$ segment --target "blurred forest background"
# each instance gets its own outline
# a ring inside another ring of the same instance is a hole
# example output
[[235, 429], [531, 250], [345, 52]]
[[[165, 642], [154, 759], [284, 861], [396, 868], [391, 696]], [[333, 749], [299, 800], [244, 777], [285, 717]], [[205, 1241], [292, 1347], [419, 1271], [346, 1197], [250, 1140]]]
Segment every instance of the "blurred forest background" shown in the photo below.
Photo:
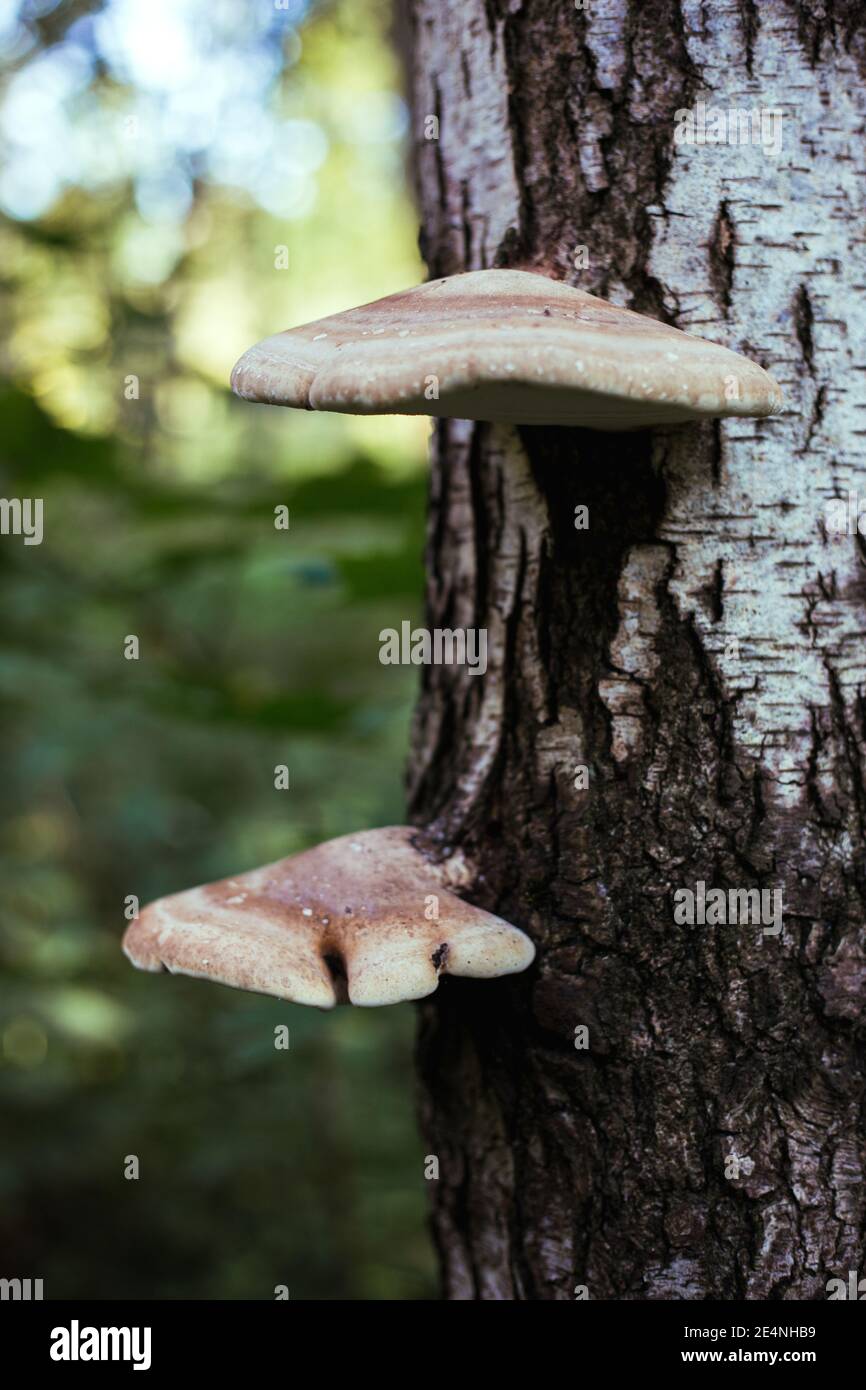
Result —
[[[413, 1007], [322, 1014], [191, 980], [135, 973], [120, 952], [125, 896], [148, 899], [278, 858], [335, 835], [403, 819], [402, 773], [416, 672], [378, 664], [378, 630], [421, 615], [426, 421], [318, 416], [248, 405], [229, 395], [229, 369], [242, 351], [265, 334], [398, 290], [423, 277], [405, 171], [409, 126], [386, 0], [0, 0], [0, 496], [45, 499], [43, 544], [2, 535], [0, 894], [0, 1276], [43, 1278], [45, 1298], [269, 1298], [284, 1283], [293, 1299], [416, 1299], [435, 1295], [411, 1065]], [[274, 1027], [290, 1026], [290, 1051], [274, 1050]], [[275, 765], [290, 767], [291, 790], [274, 789]], [[274, 530], [276, 505], [290, 507], [290, 531]], [[126, 635], [139, 636], [140, 660], [123, 659]], [[125, 1157], [139, 1156], [140, 1180], [124, 1179]]]

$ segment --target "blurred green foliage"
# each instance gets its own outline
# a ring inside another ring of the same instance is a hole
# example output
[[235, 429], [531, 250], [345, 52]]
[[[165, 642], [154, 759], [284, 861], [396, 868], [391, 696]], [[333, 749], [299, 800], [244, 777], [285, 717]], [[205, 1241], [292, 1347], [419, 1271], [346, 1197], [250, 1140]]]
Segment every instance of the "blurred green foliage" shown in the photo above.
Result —
[[[68, 172], [42, 210], [14, 215], [20, 182], [0, 181], [0, 313], [9, 330], [0, 365], [1, 495], [45, 499], [43, 544], [0, 536], [2, 769], [0, 792], [0, 1112], [0, 1244], [3, 1276], [44, 1278], [46, 1298], [268, 1298], [284, 1283], [293, 1299], [411, 1299], [433, 1295], [420, 1139], [414, 1129], [411, 1007], [324, 1014], [178, 977], [138, 975], [119, 953], [126, 895], [141, 901], [266, 862], [335, 835], [403, 819], [402, 774], [415, 674], [378, 663], [378, 630], [420, 616], [425, 475], [422, 423], [314, 417], [240, 403], [226, 389], [231, 362], [256, 336], [402, 287], [419, 277], [399, 122], [377, 126], [369, 111], [399, 111], [399, 74], [387, 41], [389, 14], [380, 0], [348, 0], [286, 7], [256, 38], [263, 52], [277, 51], [259, 117], [320, 131], [314, 191], [282, 215], [214, 174], [202, 155], [159, 147], [158, 177], [189, 180], [189, 205], [153, 211], [154, 155], [142, 175], [133, 151], [98, 178]], [[19, 6], [0, 102], [41, 58], [88, 46], [95, 59], [71, 106], [58, 101], [55, 136], [145, 100], [143, 121], [170, 98], [113, 69], [90, 22], [96, 13], [127, 23], [139, 0]], [[210, 35], [210, 57], [228, 54], [251, 39], [239, 15]], [[205, 26], [225, 7], [178, 4], [207, 50]], [[276, 765], [290, 767], [291, 790], [274, 790]], [[274, 529], [274, 507], [290, 507], [290, 530]], [[274, 1049], [274, 1028], [290, 1027], [290, 1050]], [[140, 638], [139, 660], [123, 659], [127, 635]], [[123, 1178], [127, 1155], [139, 1157], [140, 1180]], [[289, 272], [274, 268], [278, 245], [289, 246]], [[181, 74], [191, 101], [204, 79]]]

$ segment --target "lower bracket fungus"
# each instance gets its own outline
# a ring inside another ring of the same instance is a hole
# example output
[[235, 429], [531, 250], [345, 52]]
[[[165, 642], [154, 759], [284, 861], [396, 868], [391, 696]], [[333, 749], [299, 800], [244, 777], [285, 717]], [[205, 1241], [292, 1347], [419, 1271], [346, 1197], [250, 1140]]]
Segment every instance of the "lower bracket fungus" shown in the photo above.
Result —
[[160, 899], [146, 907], [125, 933], [122, 949], [138, 969], [182, 974], [325, 1009], [344, 1002], [369, 1007], [422, 998], [436, 990], [441, 974], [487, 979], [526, 970], [535, 956], [534, 944], [524, 933], [497, 916], [465, 902], [448, 887], [448, 870], [429, 861], [414, 845], [412, 828], [391, 826], [342, 837], [250, 872]]

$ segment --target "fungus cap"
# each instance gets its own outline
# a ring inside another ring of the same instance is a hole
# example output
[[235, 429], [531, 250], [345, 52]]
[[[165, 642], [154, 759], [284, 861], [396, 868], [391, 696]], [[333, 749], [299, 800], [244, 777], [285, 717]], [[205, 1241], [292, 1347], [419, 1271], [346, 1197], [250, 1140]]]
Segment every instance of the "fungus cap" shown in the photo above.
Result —
[[247, 400], [307, 409], [358, 414], [421, 414], [531, 425], [580, 426], [604, 430], [623, 430], [711, 417], [772, 415], [782, 410], [781, 388], [763, 368], [736, 353], [542, 275], [514, 270], [482, 270], [441, 279], [264, 339], [243, 355], [232, 372], [232, 390]]
[[[376, 1006], [424, 997], [435, 990], [441, 973], [487, 979], [524, 970], [534, 958], [534, 945], [523, 932], [496, 916], [465, 902], [448, 889], [446, 869], [429, 862], [413, 844], [411, 828], [388, 827], [339, 838], [253, 871], [160, 899], [146, 907], [125, 932], [122, 949], [137, 968], [153, 971], [167, 970], [326, 1009], [346, 999], [357, 1005]], [[438, 917], [426, 916], [435, 898]]]

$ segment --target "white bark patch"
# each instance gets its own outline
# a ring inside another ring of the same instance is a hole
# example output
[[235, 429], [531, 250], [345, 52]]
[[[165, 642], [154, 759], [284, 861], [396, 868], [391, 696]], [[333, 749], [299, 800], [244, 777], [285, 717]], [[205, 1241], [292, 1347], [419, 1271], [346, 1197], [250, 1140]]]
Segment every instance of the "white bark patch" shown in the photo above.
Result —
[[[447, 162], [448, 178], [444, 191], [446, 206], [440, 210], [464, 270], [487, 268], [507, 230], [518, 225], [520, 198], [514, 166], [508, 110], [508, 84], [503, 45], [503, 21], [496, 19], [492, 33], [484, 0], [466, 0], [459, 6], [442, 6], [438, 0], [426, 0], [418, 6], [416, 72], [420, 74], [416, 95], [416, 119], [442, 111], [439, 158]], [[432, 147], [426, 151], [421, 140], [421, 179], [424, 190], [431, 189], [425, 201], [431, 208], [440, 202], [441, 193], [437, 186], [437, 153]], [[470, 246], [464, 247], [464, 230], [469, 234]]]
[[[781, 152], [775, 158], [758, 144], [678, 146], [648, 268], [676, 297], [678, 326], [756, 357], [778, 377], [786, 393], [786, 414], [767, 422], [726, 421], [722, 427], [723, 456], [720, 479], [695, 474], [687, 434], [674, 441], [666, 460], [671, 499], [660, 535], [675, 546], [677, 561], [670, 589], [682, 618], [691, 618], [713, 664], [723, 698], [732, 702], [734, 744], [739, 758], [762, 763], [770, 796], [789, 807], [801, 799], [812, 742], [812, 717], [830, 712], [835, 677], [848, 727], [856, 727], [853, 702], [866, 685], [862, 623], [863, 567], [856, 536], [827, 537], [822, 524], [829, 495], [866, 494], [862, 441], [866, 424], [866, 345], [852, 327], [863, 322], [866, 279], [862, 217], [864, 164], [862, 138], [866, 91], [854, 61], [841, 46], [829, 48], [818, 71], [810, 69], [802, 48], [768, 11], [762, 11], [751, 78], [746, 77], [738, 30], [727, 11], [691, 0], [684, 5], [690, 57], [716, 84], [700, 94], [713, 109], [775, 108], [783, 111]], [[712, 282], [710, 244], [723, 204], [733, 229], [728, 317]], [[709, 612], [705, 597], [722, 562], [721, 616]], [[832, 769], [818, 765], [818, 786], [833, 791]], [[730, 658], [730, 638], [739, 644], [739, 658]]]
[[[628, 58], [624, 34], [628, 8], [627, 0], [593, 0], [587, 12], [586, 45], [592, 53], [595, 65], [595, 80], [600, 88], [613, 91], [619, 87], [625, 75]], [[582, 101], [576, 92], [573, 107], [572, 121], [577, 134], [581, 172], [588, 190], [596, 193], [610, 186], [605, 160], [604, 142], [611, 134], [613, 122], [609, 105], [600, 94], [591, 93]]]
[[609, 663], [613, 674], [599, 682], [599, 693], [612, 718], [611, 752], [618, 763], [641, 753], [644, 745], [644, 728], [647, 711], [644, 694], [645, 687], [651, 684], [659, 663], [655, 641], [661, 621], [656, 595], [670, 561], [669, 551], [663, 546], [634, 546], [629, 552], [619, 580], [618, 591], [620, 623], [610, 648]]
[[[492, 768], [504, 730], [506, 630], [520, 596], [521, 554], [525, 554], [526, 569], [531, 589], [547, 529], [546, 508], [533, 479], [529, 462], [516, 430], [507, 426], [491, 426], [488, 457], [501, 473], [504, 514], [501, 539], [491, 566], [491, 600], [487, 619], [489, 664], [486, 674], [478, 679], [482, 685], [481, 704], [472, 726], [472, 741], [463, 752], [457, 790], [462, 804], [472, 805]], [[521, 659], [522, 670], [540, 672], [540, 655], [536, 648]], [[532, 642], [525, 626], [521, 626], [522, 642]], [[469, 592], [463, 598], [469, 623]], [[467, 540], [466, 551], [473, 549]]]
[[[575, 765], [586, 764], [585, 724], [581, 710], [561, 705], [557, 721], [539, 730], [536, 736], [535, 751], [539, 775], [545, 777], [554, 774], [562, 777], [565, 781], [573, 781]], [[583, 794], [575, 791], [575, 797]]]
[[599, 87], [615, 91], [622, 83], [626, 75], [628, 58], [625, 36], [629, 7], [628, 0], [591, 0], [591, 4], [587, 6], [586, 13], [591, 22], [587, 26], [586, 43], [593, 55], [595, 81]]

